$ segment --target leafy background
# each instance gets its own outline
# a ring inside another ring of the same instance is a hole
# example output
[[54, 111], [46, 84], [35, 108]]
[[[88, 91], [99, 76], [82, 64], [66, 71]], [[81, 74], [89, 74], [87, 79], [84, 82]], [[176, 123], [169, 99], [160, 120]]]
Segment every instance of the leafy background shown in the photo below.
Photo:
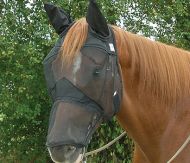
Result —
[[[51, 162], [46, 149], [45, 145], [48, 123], [48, 118], [51, 106], [51, 102], [47, 94], [44, 78], [42, 64], [42, 60], [48, 53], [53, 46], [58, 37], [49, 23], [43, 8], [43, 0], [1, 0], [0, 3], [0, 92], [0, 162], [5, 163], [40, 163]], [[97, 0], [109, 23], [118, 25], [131, 32], [143, 35], [152, 39], [174, 45], [186, 49], [190, 49], [190, 0], [109, 0]], [[88, 162], [107, 163], [118, 162], [127, 163], [131, 162], [133, 147], [133, 142], [128, 138], [123, 138], [110, 148], [102, 152], [95, 156], [88, 158]], [[89, 150], [97, 148], [118, 136], [122, 131], [115, 119], [103, 125], [95, 134], [91, 144]], [[85, 16], [87, 7], [87, 0], [52, 0], [51, 2], [63, 7], [66, 11], [70, 13], [74, 20]]]

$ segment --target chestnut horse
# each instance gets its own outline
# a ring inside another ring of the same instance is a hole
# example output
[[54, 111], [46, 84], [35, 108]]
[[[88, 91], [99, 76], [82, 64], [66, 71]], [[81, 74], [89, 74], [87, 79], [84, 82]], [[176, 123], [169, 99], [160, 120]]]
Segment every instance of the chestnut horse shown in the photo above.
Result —
[[[190, 132], [190, 77], [189, 73], [190, 67], [190, 53], [186, 51], [170, 46], [157, 42], [152, 41], [143, 37], [124, 31], [118, 27], [114, 27], [114, 32], [116, 37], [117, 45], [119, 52], [119, 57], [124, 87], [124, 93], [120, 112], [117, 114], [117, 118], [122, 126], [133, 139], [135, 143], [135, 148], [133, 161], [136, 163], [166, 163], [176, 152], [189, 136]], [[177, 157], [171, 163], [190, 163], [190, 142]]]
[[[190, 56], [190, 52], [145, 38], [141, 36], [127, 32], [120, 28], [115, 26], [110, 26], [112, 29], [115, 36], [116, 46], [118, 53], [120, 73], [121, 75], [123, 87], [123, 93], [119, 112], [117, 112], [116, 116], [120, 124], [135, 142], [135, 148], [133, 160], [134, 163], [165, 163], [170, 160], [190, 135]], [[79, 64], [81, 63], [81, 59], [76, 60], [81, 53], [77, 53], [83, 46], [87, 38], [89, 22], [88, 23], [84, 17], [74, 23], [69, 29], [59, 51], [59, 54], [56, 60], [67, 62], [68, 65], [72, 65], [75, 60], [75, 69], [80, 69]], [[172, 161], [172, 163], [190, 163], [190, 144], [188, 141], [182, 150]], [[49, 149], [51, 155], [55, 162], [60, 155], [56, 153], [59, 149]], [[66, 150], [76, 151], [76, 148], [70, 148]], [[60, 151], [65, 153], [66, 149]], [[64, 161], [56, 161], [60, 163]]]

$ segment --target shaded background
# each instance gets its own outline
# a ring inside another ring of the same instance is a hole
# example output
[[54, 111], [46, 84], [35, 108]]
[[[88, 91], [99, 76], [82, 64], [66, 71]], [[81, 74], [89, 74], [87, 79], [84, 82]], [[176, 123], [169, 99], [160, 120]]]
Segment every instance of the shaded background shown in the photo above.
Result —
[[[0, 162], [5, 163], [40, 163], [51, 162], [45, 145], [48, 123], [48, 117], [50, 112], [51, 104], [46, 88], [43, 73], [42, 60], [48, 53], [58, 38], [58, 36], [49, 23], [46, 15], [43, 9], [43, 0], [0, 0]], [[131, 32], [140, 34], [155, 40], [160, 41], [190, 50], [190, 0], [97, 0], [110, 24], [116, 24]], [[131, 163], [133, 144], [131, 139], [123, 138], [110, 148], [93, 157], [88, 157], [88, 162], [107, 163]], [[105, 124], [104, 123], [94, 136], [88, 150], [94, 149], [99, 147], [118, 136], [122, 131], [116, 121], [113, 120]], [[66, 11], [70, 13], [74, 20], [85, 16], [87, 9], [87, 0], [52, 0], [51, 2], [63, 7]]]

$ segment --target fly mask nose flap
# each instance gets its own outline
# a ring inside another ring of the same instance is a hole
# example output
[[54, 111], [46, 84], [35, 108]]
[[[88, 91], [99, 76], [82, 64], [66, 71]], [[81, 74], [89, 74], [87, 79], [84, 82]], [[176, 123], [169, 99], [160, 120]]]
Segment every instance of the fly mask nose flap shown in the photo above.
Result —
[[64, 79], [60, 82], [62, 82], [62, 88], [66, 87], [66, 89], [63, 89], [64, 95], [64, 97], [60, 97], [62, 98], [56, 100], [53, 106], [50, 117], [49, 127], [47, 141], [47, 146], [52, 147], [62, 145], [72, 145], [81, 148], [87, 145], [89, 142], [92, 134], [95, 129], [100, 123], [102, 116], [100, 108], [81, 92], [74, 87], [68, 80]]

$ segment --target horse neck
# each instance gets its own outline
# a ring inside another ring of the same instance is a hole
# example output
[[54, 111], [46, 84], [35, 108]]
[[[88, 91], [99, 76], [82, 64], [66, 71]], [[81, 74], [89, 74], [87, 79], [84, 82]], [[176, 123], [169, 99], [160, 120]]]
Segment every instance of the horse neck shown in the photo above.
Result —
[[[171, 158], [176, 151], [183, 143], [190, 133], [190, 115], [190, 111], [189, 109], [190, 105], [189, 98], [182, 100], [178, 104], [175, 108], [170, 108], [173, 106], [166, 106], [160, 103], [155, 104], [155, 102], [152, 96], [148, 94], [142, 94], [142, 96], [138, 98], [137, 81], [131, 79], [133, 75], [131, 71], [130, 66], [126, 65], [131, 63], [123, 62], [125, 59], [120, 57], [121, 69], [124, 87], [122, 104], [121, 105], [121, 109], [117, 116], [118, 119], [121, 125], [135, 141], [135, 142], [150, 162], [165, 162]], [[184, 151], [182, 156], [188, 155]], [[189, 146], [187, 150], [190, 150]]]

